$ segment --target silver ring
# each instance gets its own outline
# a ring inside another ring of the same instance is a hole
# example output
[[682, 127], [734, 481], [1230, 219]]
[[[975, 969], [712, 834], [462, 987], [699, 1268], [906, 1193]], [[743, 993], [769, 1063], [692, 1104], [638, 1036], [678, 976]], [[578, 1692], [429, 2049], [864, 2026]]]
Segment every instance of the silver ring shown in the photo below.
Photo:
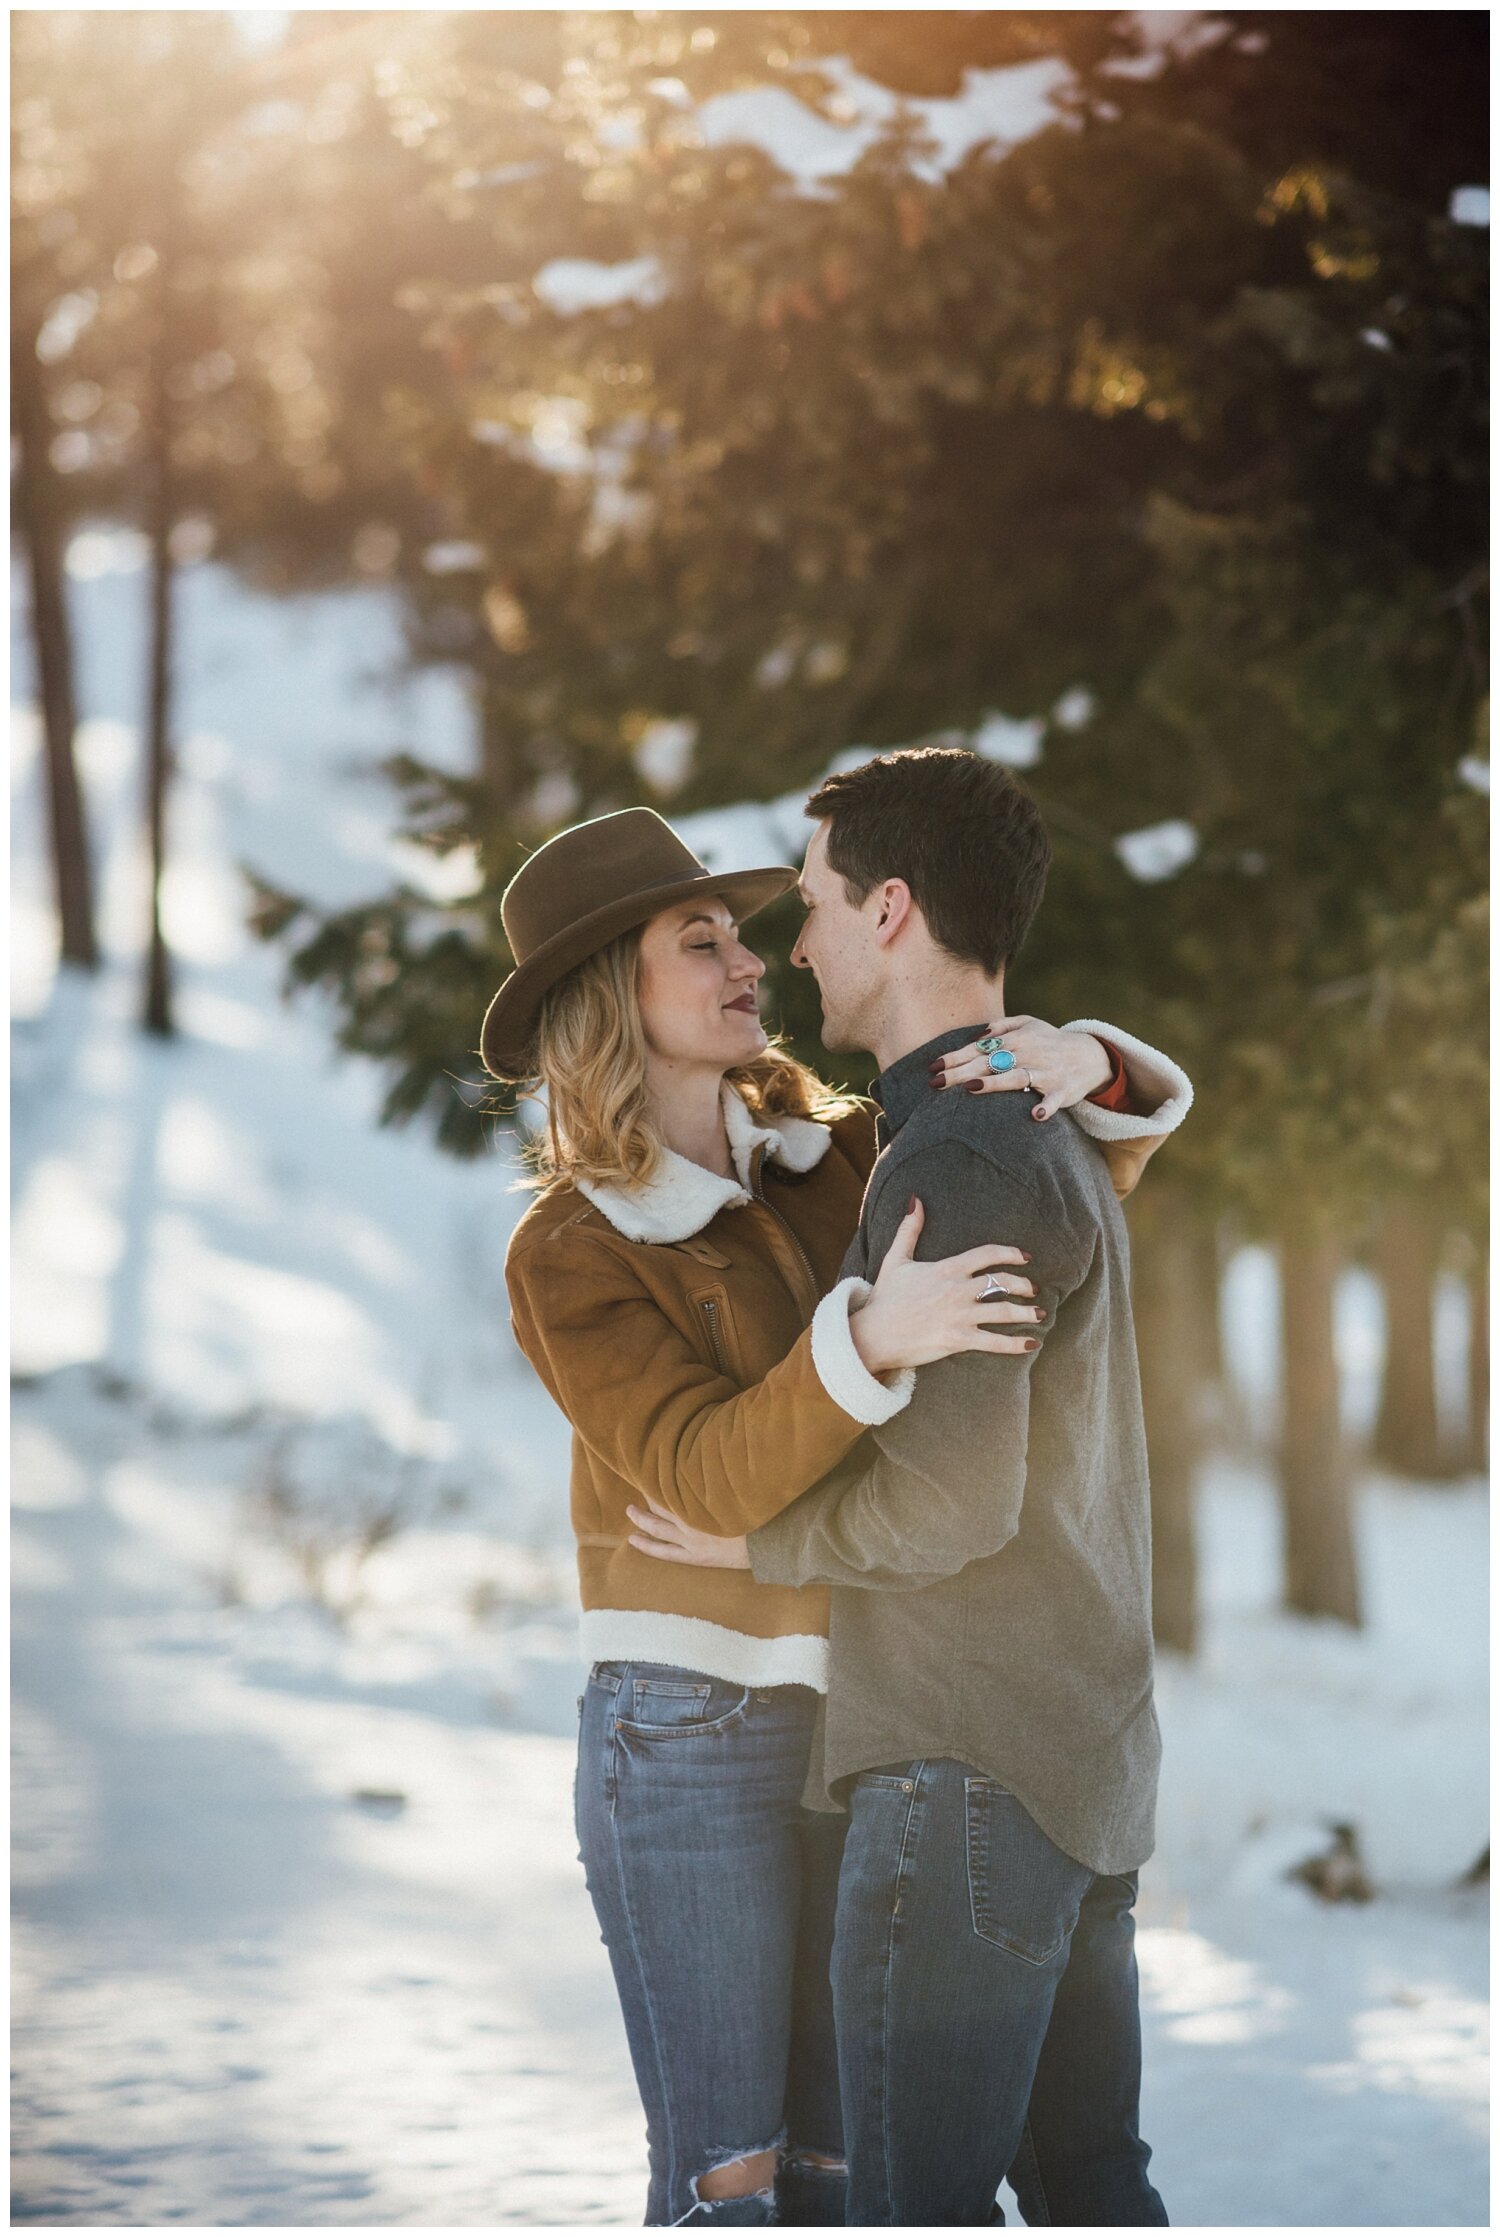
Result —
[[986, 1286], [980, 1294], [979, 1302], [991, 1301], [997, 1298], [1010, 1296], [1012, 1292], [1001, 1280], [999, 1275], [992, 1273], [986, 1277]]
[[1029, 1092], [1033, 1090], [1033, 1081], [1031, 1072], [1029, 1068], [1026, 1068], [1026, 1087], [1025, 1091]]

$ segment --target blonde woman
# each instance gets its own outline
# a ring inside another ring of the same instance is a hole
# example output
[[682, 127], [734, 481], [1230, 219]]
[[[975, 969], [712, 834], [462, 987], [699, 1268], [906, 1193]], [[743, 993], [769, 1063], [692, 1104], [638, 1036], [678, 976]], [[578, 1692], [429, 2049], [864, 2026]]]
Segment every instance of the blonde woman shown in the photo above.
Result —
[[[712, 876], [651, 810], [632, 809], [577, 826], [536, 851], [506, 890], [502, 914], [517, 966], [488, 1006], [481, 1051], [497, 1078], [541, 1082], [548, 1118], [533, 1147], [535, 1197], [514, 1232], [505, 1263], [516, 1339], [574, 1428], [571, 1496], [590, 1677], [582, 1700], [575, 1804], [581, 1857], [616, 1981], [649, 2132], [648, 2225], [843, 2223], [842, 2132], [827, 1972], [843, 1820], [800, 1803], [826, 1662], [827, 1591], [758, 1585], [745, 1569], [685, 1567], [651, 1558], [633, 1539], [643, 1507], [667, 1510], [695, 1529], [731, 1538], [769, 1519], [843, 1460], [867, 1431], [906, 1405], [918, 1368], [963, 1350], [1019, 1353], [1045, 1341], [1023, 1255], [1003, 1239], [941, 1261], [917, 1258], [923, 1210], [915, 1201], [875, 1284], [838, 1278], [877, 1148], [871, 1107], [835, 1094], [764, 1031], [757, 998], [765, 964], [739, 938], [739, 924], [797, 879], [788, 867]], [[1122, 1064], [1087, 1031], [999, 1020], [1014, 1064], [975, 1081], [998, 1093], [1025, 1082], [1041, 1115], [1102, 1100], [1097, 1116], [1122, 1194], [1159, 1138], [1125, 1119]], [[1133, 1053], [1129, 1087], [1150, 1104], [1172, 1090], [1174, 1070], [1122, 1035]]]

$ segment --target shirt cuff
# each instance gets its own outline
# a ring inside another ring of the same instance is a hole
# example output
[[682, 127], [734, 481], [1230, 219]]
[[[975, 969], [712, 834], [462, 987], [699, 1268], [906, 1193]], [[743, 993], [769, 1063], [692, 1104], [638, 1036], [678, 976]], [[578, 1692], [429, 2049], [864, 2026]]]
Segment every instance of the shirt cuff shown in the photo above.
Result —
[[1126, 1032], [1097, 1020], [1069, 1020], [1060, 1030], [1088, 1033], [1108, 1043], [1123, 1058], [1134, 1110], [1102, 1108], [1087, 1100], [1069, 1108], [1084, 1132], [1097, 1140], [1166, 1135], [1178, 1127], [1193, 1103], [1194, 1091], [1188, 1076], [1170, 1058]]
[[1132, 1109], [1129, 1082], [1123, 1060], [1118, 1050], [1108, 1043], [1102, 1043], [1112, 1065], [1112, 1075], [1106, 1085], [1086, 1099], [1099, 1108], [1109, 1110], [1128, 1110]]
[[796, 1536], [788, 1537], [784, 1527], [788, 1509], [747, 1534], [746, 1543], [753, 1579], [762, 1584], [796, 1585], [800, 1580], [797, 1573]]
[[819, 1302], [811, 1322], [813, 1364], [827, 1393], [844, 1411], [866, 1426], [878, 1426], [903, 1409], [909, 1401], [915, 1382], [915, 1369], [898, 1369], [890, 1386], [871, 1374], [857, 1352], [849, 1325], [850, 1312], [871, 1296], [872, 1285], [858, 1277], [847, 1277]]

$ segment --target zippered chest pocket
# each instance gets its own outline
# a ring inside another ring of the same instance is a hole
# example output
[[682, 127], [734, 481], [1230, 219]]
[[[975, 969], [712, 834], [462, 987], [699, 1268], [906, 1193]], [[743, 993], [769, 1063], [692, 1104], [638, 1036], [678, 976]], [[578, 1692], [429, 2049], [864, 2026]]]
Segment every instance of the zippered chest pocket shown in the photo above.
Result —
[[732, 1310], [725, 1285], [719, 1283], [696, 1288], [688, 1294], [704, 1354], [722, 1375], [740, 1381], [740, 1353]]

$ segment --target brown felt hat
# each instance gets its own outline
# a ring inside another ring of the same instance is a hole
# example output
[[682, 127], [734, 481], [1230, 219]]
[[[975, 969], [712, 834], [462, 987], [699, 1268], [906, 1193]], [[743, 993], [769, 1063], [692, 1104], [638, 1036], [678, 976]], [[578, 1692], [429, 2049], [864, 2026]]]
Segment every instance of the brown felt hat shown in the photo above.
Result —
[[568, 971], [617, 937], [677, 902], [702, 895], [722, 898], [740, 923], [796, 883], [797, 869], [784, 865], [713, 875], [653, 809], [635, 807], [580, 823], [537, 848], [511, 880], [501, 899], [502, 922], [516, 965], [490, 1001], [481, 1028], [481, 1055], [488, 1070], [500, 1079], [519, 1080], [530, 1075], [529, 1057], [543, 996]]

